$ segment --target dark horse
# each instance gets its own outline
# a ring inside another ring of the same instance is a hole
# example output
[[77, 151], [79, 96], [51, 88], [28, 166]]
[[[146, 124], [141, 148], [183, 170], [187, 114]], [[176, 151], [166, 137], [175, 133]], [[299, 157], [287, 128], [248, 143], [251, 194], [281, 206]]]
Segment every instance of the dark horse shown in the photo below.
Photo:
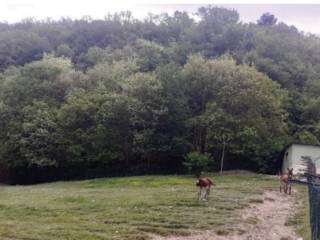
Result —
[[[208, 200], [208, 197], [210, 193], [210, 190], [211, 186], [215, 186], [215, 185], [212, 180], [206, 177], [200, 177], [200, 175], [197, 176], [196, 186], [199, 187], [198, 195], [198, 199], [201, 200], [201, 199], [206, 200]], [[204, 194], [202, 193], [204, 190]]]
[[[289, 169], [288, 167], [287, 170], [288, 170], [287, 174], [281, 174], [280, 177], [280, 191], [281, 193], [283, 188], [284, 193], [287, 194], [287, 192], [290, 196], [291, 194], [291, 185], [290, 180], [292, 179], [293, 175], [293, 168]], [[288, 191], [289, 189], [289, 193]]]

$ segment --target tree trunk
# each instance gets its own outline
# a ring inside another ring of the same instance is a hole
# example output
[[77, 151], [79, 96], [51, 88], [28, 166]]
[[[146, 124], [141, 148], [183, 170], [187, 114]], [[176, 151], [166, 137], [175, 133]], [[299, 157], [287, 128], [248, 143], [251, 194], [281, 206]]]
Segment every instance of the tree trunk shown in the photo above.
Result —
[[127, 141], [127, 138], [124, 142], [123, 149], [125, 161], [126, 166], [129, 166], [129, 145]]
[[147, 167], [148, 171], [150, 171], [151, 163], [149, 154], [147, 154]]
[[200, 152], [203, 154], [206, 153], [207, 149], [207, 132], [206, 128], [203, 127], [202, 130], [200, 138], [201, 140], [200, 148]]
[[222, 174], [223, 170], [224, 159], [225, 153], [225, 147], [226, 143], [223, 135], [223, 146], [222, 150], [221, 163], [220, 174]]

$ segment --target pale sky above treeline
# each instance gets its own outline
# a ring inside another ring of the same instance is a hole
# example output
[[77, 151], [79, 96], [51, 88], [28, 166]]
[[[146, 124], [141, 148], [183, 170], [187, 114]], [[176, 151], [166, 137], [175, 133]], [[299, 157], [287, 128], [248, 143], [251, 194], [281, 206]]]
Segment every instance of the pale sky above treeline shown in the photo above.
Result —
[[[57, 20], [62, 17], [69, 17], [73, 19], [78, 19], [84, 16], [89, 16], [95, 19], [101, 19], [109, 13], [130, 10], [133, 14], [133, 16], [141, 19], [145, 17], [150, 13], [158, 14], [161, 13], [167, 13], [172, 14], [175, 10], [186, 11], [192, 13], [196, 12], [199, 7], [209, 5], [207, 0], [202, 4], [194, 4], [187, 0], [183, 0], [169, 1], [157, 1], [151, 4], [141, 0], [115, 0], [111, 1], [91, 0], [6, 0], [0, 0], [0, 21], [5, 21], [11, 23], [17, 22], [26, 18], [34, 18], [40, 20], [50, 18]], [[279, 21], [284, 22], [290, 25], [295, 25], [299, 30], [316, 34], [320, 34], [320, 4], [239, 4], [241, 2], [238, 0], [236, 4], [226, 4], [221, 1], [217, 4], [210, 4], [228, 8], [235, 9], [239, 12], [241, 21], [246, 22], [256, 22], [259, 17], [265, 12], [269, 12], [275, 15]]]

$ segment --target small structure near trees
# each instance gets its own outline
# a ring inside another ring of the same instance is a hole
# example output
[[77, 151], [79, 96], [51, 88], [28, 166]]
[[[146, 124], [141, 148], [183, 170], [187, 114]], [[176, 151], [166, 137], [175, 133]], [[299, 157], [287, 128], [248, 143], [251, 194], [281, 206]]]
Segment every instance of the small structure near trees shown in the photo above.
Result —
[[311, 158], [314, 162], [316, 168], [316, 172], [320, 173], [320, 145], [298, 144], [294, 143], [289, 145], [285, 148], [283, 152], [282, 171], [284, 174], [287, 170], [287, 168], [293, 168], [293, 174], [295, 175], [299, 174], [303, 174], [305, 169], [304, 158], [307, 157]]

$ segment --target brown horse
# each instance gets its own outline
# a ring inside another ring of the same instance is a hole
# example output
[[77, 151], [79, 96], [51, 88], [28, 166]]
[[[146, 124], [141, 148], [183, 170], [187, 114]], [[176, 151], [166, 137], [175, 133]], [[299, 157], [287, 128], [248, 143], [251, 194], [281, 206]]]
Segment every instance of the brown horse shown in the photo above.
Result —
[[293, 175], [293, 168], [289, 169], [289, 168], [286, 169], [288, 170], [287, 174], [281, 174], [280, 177], [280, 191], [281, 193], [283, 188], [284, 193], [287, 194], [289, 189], [289, 195], [291, 195], [291, 185], [290, 180], [292, 179]]
[[[211, 186], [215, 186], [215, 185], [212, 180], [206, 177], [201, 177], [199, 176], [197, 177], [196, 186], [199, 187], [198, 196], [198, 200], [208, 200], [208, 197], [210, 193], [210, 190]], [[204, 194], [202, 193], [204, 190]]]

